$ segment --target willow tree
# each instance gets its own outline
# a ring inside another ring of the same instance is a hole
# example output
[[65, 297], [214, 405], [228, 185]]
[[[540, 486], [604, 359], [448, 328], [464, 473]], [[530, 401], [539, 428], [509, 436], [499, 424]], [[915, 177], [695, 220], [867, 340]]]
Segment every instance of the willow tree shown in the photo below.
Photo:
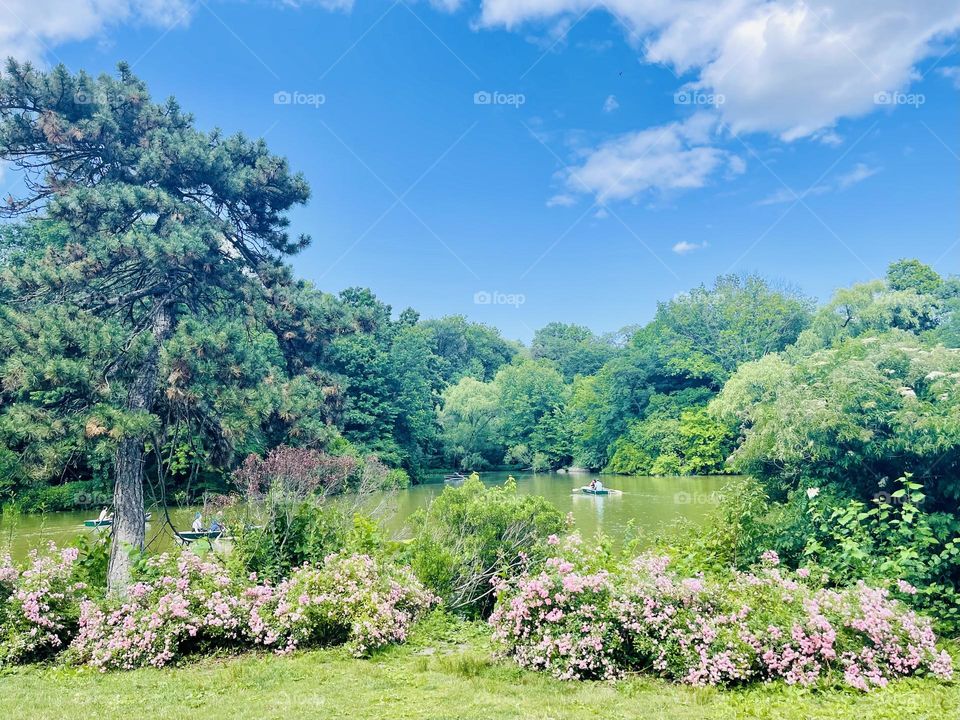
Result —
[[1, 211], [7, 217], [37, 216], [57, 227], [59, 240], [29, 254], [30, 262], [4, 273], [3, 298], [24, 322], [21, 331], [30, 334], [30, 308], [59, 307], [108, 326], [115, 351], [102, 361], [103, 397], [116, 404], [107, 432], [114, 438], [114, 529], [109, 572], [110, 588], [123, 591], [130, 574], [131, 552], [144, 547], [144, 473], [151, 433], [159, 422], [154, 412], [161, 383], [159, 375], [164, 348], [184, 318], [249, 305], [254, 293], [268, 297], [288, 276], [281, 258], [306, 246], [308, 237], [290, 238], [286, 212], [309, 198], [303, 176], [292, 174], [285, 160], [270, 153], [263, 141], [198, 130], [173, 98], [160, 105], [151, 101], [146, 85], [121, 63], [116, 76], [93, 77], [59, 67], [45, 73], [11, 60], [0, 77], [0, 159], [20, 171], [22, 180]]

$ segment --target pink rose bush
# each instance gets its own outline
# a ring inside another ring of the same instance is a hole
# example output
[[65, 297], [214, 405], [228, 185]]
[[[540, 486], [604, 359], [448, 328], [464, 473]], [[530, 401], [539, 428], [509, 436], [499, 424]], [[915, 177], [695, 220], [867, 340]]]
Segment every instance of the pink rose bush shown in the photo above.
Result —
[[75, 566], [79, 552], [74, 548], [59, 550], [51, 545], [46, 553], [32, 552], [25, 568], [17, 568], [7, 556], [0, 561], [0, 665], [26, 662], [44, 659], [61, 651], [76, 631], [81, 601], [87, 586], [76, 579]]
[[283, 652], [310, 645], [347, 644], [355, 655], [361, 656], [388, 644], [404, 642], [412, 625], [420, 616], [438, 603], [439, 599], [427, 590], [409, 569], [395, 566], [361, 554], [328, 555], [322, 568], [304, 565], [276, 587], [262, 586], [249, 590], [249, 597], [252, 602], [249, 625], [256, 642]]
[[125, 597], [100, 604], [85, 600], [81, 606], [79, 630], [70, 650], [73, 661], [103, 669], [128, 669], [148, 665], [160, 667], [182, 656], [224, 648], [265, 647], [282, 654], [305, 646], [349, 644], [354, 654], [361, 655], [388, 644], [404, 642], [414, 621], [438, 602], [409, 571], [364, 555], [330, 555], [321, 567], [303, 565], [281, 584], [258, 583], [253, 575], [245, 583], [232, 578], [221, 564], [185, 552], [176, 556], [162, 555], [147, 561], [144, 579], [130, 587]]
[[782, 680], [789, 684], [810, 684], [829, 676], [841, 677], [847, 685], [862, 690], [885, 686], [894, 677], [928, 674], [945, 680], [953, 676], [952, 660], [946, 651], [938, 650], [930, 621], [910, 611], [885, 590], [861, 584], [840, 590], [817, 586], [809, 571], [793, 573], [782, 570], [776, 557], [767, 553], [753, 573], [737, 573], [722, 583], [698, 577], [683, 578], [670, 571], [669, 558], [645, 554], [610, 575], [598, 570], [586, 575], [578, 571], [578, 554], [571, 557], [552, 557], [541, 572], [529, 573], [499, 588], [497, 608], [490, 621], [504, 653], [525, 667], [544, 670], [564, 679], [611, 678], [630, 671], [651, 670], [662, 676], [693, 685], [726, 685], [757, 681]]
[[592, 568], [581, 547], [579, 535], [571, 535], [563, 546], [563, 557], [551, 557], [538, 573], [527, 573], [510, 583], [501, 581], [498, 586], [498, 603], [490, 619], [494, 638], [508, 649], [508, 654], [523, 667], [545, 671], [561, 679], [613, 679], [621, 673], [623, 666], [620, 656], [621, 637], [618, 624], [610, 612], [615, 586], [606, 570]]
[[82, 603], [78, 633], [71, 646], [72, 661], [103, 669], [129, 669], [146, 665], [161, 667], [177, 657], [214, 648], [242, 644], [247, 636], [246, 623], [248, 613], [244, 586], [232, 579], [219, 563], [204, 560], [188, 551], [177, 555], [163, 554], [147, 560], [143, 578], [131, 586], [123, 598], [110, 598], [102, 604], [87, 600]]

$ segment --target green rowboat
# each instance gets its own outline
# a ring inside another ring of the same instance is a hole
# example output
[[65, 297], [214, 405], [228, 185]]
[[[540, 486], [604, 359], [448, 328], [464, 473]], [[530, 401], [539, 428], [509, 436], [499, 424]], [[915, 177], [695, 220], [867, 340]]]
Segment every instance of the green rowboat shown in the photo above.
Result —
[[[113, 523], [113, 518], [107, 518], [105, 519], [95, 519], [87, 520], [83, 523], [85, 527], [94, 528], [111, 527]], [[147, 513], [145, 516], [145, 521], [150, 521], [153, 513]]]

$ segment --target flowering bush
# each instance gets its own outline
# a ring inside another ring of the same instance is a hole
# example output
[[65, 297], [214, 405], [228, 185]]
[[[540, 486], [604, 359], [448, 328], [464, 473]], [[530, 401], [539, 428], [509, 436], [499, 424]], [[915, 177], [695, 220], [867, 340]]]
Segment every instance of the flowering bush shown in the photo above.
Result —
[[[608, 678], [630, 670], [651, 669], [666, 677], [694, 685], [716, 685], [779, 679], [791, 684], [810, 684], [832, 673], [840, 674], [848, 685], [863, 690], [886, 685], [894, 677], [924, 673], [948, 680], [952, 675], [951, 656], [937, 648], [930, 622], [910, 611], [883, 589], [860, 584], [840, 591], [818, 586], [824, 576], [805, 567], [793, 574], [781, 570], [777, 553], [767, 552], [753, 572], [737, 573], [726, 582], [709, 582], [702, 577], [682, 578], [669, 570], [669, 558], [644, 554], [611, 577], [599, 572], [585, 577], [575, 573], [575, 562], [559, 556], [548, 560], [546, 569], [500, 588], [497, 611], [491, 617], [495, 636], [521, 665], [546, 670], [561, 678]], [[565, 592], [565, 584], [581, 589], [578, 593]]]
[[176, 657], [195, 651], [241, 643], [247, 636], [246, 628], [247, 606], [244, 600], [244, 587], [230, 578], [218, 563], [206, 561], [191, 553], [185, 552], [176, 556], [164, 554], [148, 560], [141, 580], [132, 585], [124, 598], [114, 598], [101, 605], [87, 599], [82, 603], [78, 634], [71, 647], [75, 661], [103, 669], [114, 668], [129, 669], [144, 665], [163, 666]]
[[21, 570], [14, 566], [9, 556], [0, 561], [0, 664], [25, 662], [43, 659], [60, 651], [69, 641], [77, 627], [81, 597], [86, 585], [76, 579], [75, 566], [79, 552], [74, 548], [58, 550], [52, 544], [46, 554], [32, 552], [27, 566]]
[[386, 644], [404, 642], [412, 623], [440, 600], [425, 589], [409, 569], [389, 565], [362, 554], [329, 555], [322, 567], [302, 566], [276, 588], [259, 586], [247, 592], [251, 605], [249, 625], [256, 642], [277, 648], [277, 652], [287, 652], [299, 646], [348, 643], [355, 655], [363, 655]]
[[[540, 573], [522, 575], [514, 581], [498, 580], [498, 603], [490, 619], [495, 638], [522, 667], [546, 671], [561, 679], [611, 679], [621, 672], [619, 627], [610, 613], [613, 585], [606, 570], [592, 568], [580, 549], [580, 537], [573, 534], [565, 543], [563, 557], [549, 557]], [[555, 544], [555, 536], [550, 536], [550, 543]]]
[[81, 605], [78, 633], [71, 647], [72, 661], [105, 669], [128, 669], [145, 665], [162, 666], [179, 657], [211, 649], [262, 645], [284, 652], [309, 645], [349, 643], [358, 656], [390, 643], [404, 641], [412, 623], [437, 601], [408, 570], [379, 562], [366, 555], [329, 556], [321, 568], [305, 565], [280, 584], [257, 583], [254, 575], [245, 583], [231, 578], [221, 565], [186, 552], [176, 556], [164, 555], [148, 560], [140, 581], [131, 586], [126, 597], [99, 604], [86, 600]]

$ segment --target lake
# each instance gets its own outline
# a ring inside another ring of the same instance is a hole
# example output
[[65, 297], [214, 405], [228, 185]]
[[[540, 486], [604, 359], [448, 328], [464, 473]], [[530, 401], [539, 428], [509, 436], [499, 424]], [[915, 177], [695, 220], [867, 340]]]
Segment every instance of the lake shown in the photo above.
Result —
[[[672, 477], [602, 476], [585, 473], [514, 473], [520, 493], [544, 496], [564, 513], [572, 512], [577, 527], [584, 536], [590, 536], [598, 529], [615, 538], [622, 537], [629, 523], [648, 531], [680, 519], [700, 523], [716, 505], [723, 487], [731, 480], [731, 476]], [[83, 521], [98, 516], [97, 509], [18, 516], [12, 528], [8, 522], [0, 526], [0, 552], [9, 549], [15, 559], [22, 559], [30, 550], [52, 541], [62, 544], [73, 540], [78, 534], [97, 532], [83, 527]], [[444, 483], [437, 482], [413, 486], [382, 499], [383, 523], [397, 537], [409, 536], [406, 520], [414, 511], [426, 505], [444, 489]], [[172, 539], [161, 512], [154, 509], [153, 521], [148, 525], [147, 536], [152, 548], [163, 549], [172, 546]], [[621, 490], [622, 494], [591, 496], [574, 493], [576, 489], [589, 483], [593, 477], [601, 479], [606, 487]], [[172, 521], [179, 530], [189, 529], [196, 508], [171, 508], [169, 512]], [[502, 483], [511, 473], [482, 473], [481, 478], [487, 486]]]

